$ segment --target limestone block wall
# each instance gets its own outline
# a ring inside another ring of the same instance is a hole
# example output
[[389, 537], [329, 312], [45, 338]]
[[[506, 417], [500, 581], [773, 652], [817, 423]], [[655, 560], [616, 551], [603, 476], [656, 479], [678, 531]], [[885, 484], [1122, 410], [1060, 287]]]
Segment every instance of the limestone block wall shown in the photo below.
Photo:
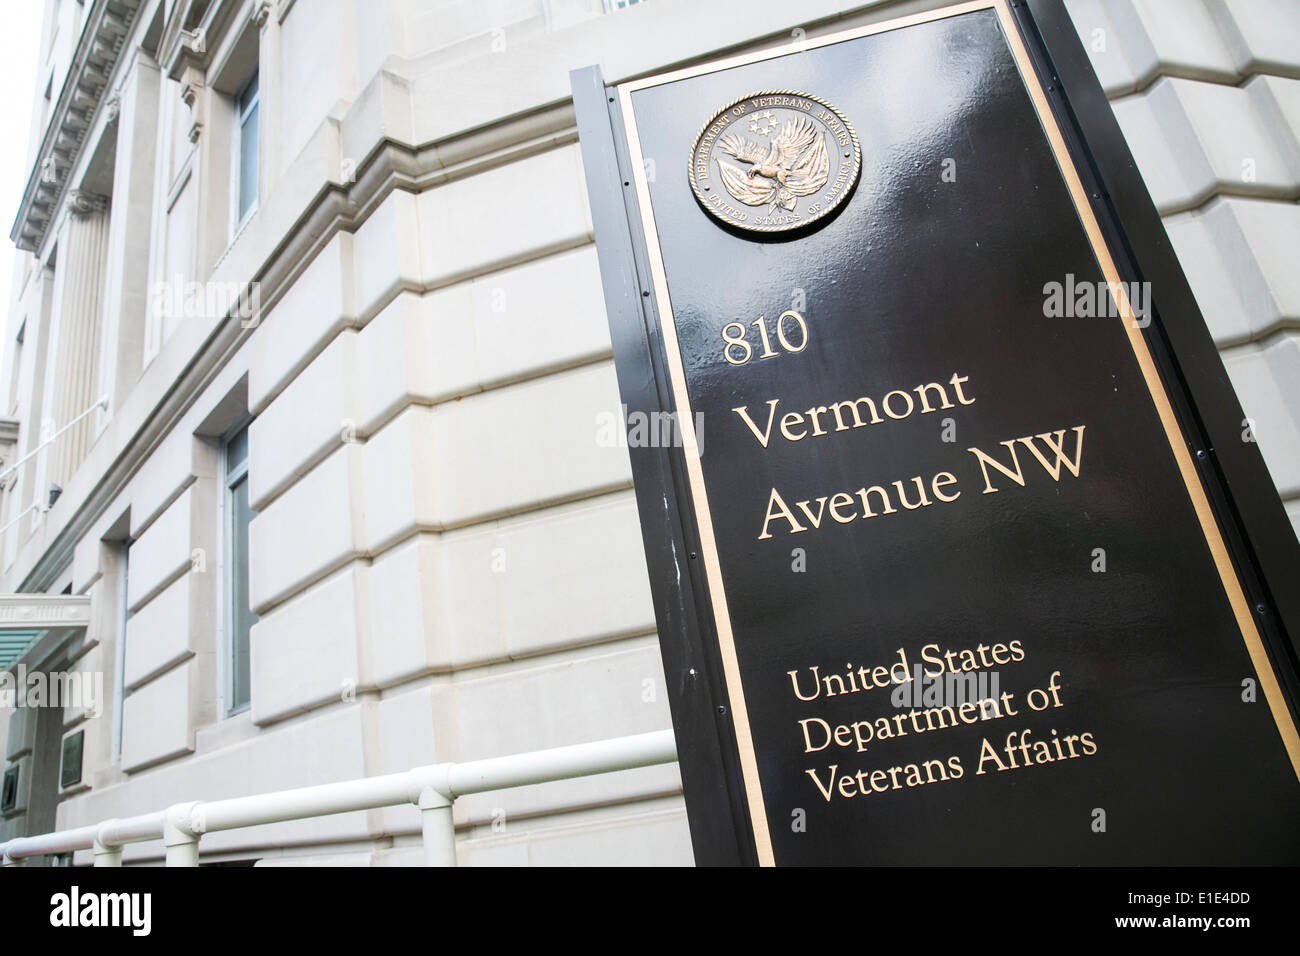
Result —
[[[39, 533], [5, 556], [21, 579], [139, 434], [149, 434], [148, 452], [78, 536], [71, 563], [72, 590], [93, 595], [93, 622], [79, 666], [113, 672], [120, 570], [111, 541], [130, 534], [120, 758], [114, 758], [110, 716], [65, 715], [68, 729], [87, 726], [85, 784], [59, 805], [59, 826], [70, 827], [195, 799], [213, 799], [667, 728], [670, 720], [626, 451], [601, 441], [602, 423], [619, 405], [566, 72], [599, 61], [610, 82], [733, 50], [773, 45], [805, 29], [809, 38], [937, 3], [752, 2], [742, 23], [717, 4], [660, 0], [605, 17], [596, 2], [521, 2], [510, 7], [503, 48], [479, 5], [462, 4], [460, 19], [420, 19], [421, 3], [321, 0], [334, 15], [307, 16], [308, 4], [280, 5], [262, 35], [266, 170], [257, 213], [210, 270], [213, 282], [264, 278], [270, 308], [254, 328], [225, 339], [198, 321], [180, 321], [120, 405]], [[1300, 234], [1300, 3], [1277, 0], [1067, 0], [1072, 15], [1167, 226], [1293, 520], [1300, 524], [1300, 282], [1293, 264]], [[455, 805], [461, 863], [691, 863], [678, 771], [668, 766], [466, 798]], [[393, 808], [205, 836], [204, 855], [279, 863], [411, 864], [420, 860], [417, 811]], [[223, 645], [221, 434], [248, 413], [252, 606], [251, 707], [227, 716], [221, 700]], [[5, 736], [8, 758], [26, 760], [31, 729], [11, 717]], [[156, 435], [148, 429], [178, 381], [187, 401]], [[137, 846], [128, 860], [158, 859], [159, 846]]]
[[[269, 313], [183, 427], [177, 427], [131, 489], [131, 514], [141, 513], [130, 564], [121, 776], [61, 805], [63, 826], [180, 799], [186, 794], [231, 795], [654, 730], [671, 726], [626, 450], [600, 438], [618, 400], [577, 146], [572, 142], [418, 195], [395, 190], [351, 233], [341, 232], [325, 245]], [[463, 862], [691, 862], [677, 768], [668, 766], [463, 799], [456, 804]], [[216, 464], [196, 422], [242, 372], [249, 412], [252, 594], [252, 705], [246, 714], [215, 720], [212, 655], [221, 645], [213, 563], [200, 568], [194, 555], [216, 552]], [[205, 852], [375, 864], [418, 862], [419, 819], [412, 807], [207, 836]], [[529, 228], [505, 229], [472, 211], [512, 188]], [[542, 178], [553, 185], [536, 216], [523, 185]]]
[[[266, 328], [293, 327], [297, 352], [318, 353], [296, 376], [275, 336], [253, 337], [248, 398], [256, 417], [250, 433], [253, 588], [253, 723], [264, 728], [342, 706], [347, 695], [375, 696], [381, 743], [375, 773], [426, 761], [519, 751], [669, 726], [626, 450], [597, 443], [599, 415], [618, 405], [577, 147], [568, 145], [415, 195], [395, 191], [346, 242], [340, 237], [313, 267], [310, 302], [290, 295], [268, 316]], [[666, 811], [655, 801], [680, 789], [674, 768], [659, 768], [598, 780], [551, 785], [532, 794], [486, 795], [457, 803], [463, 822], [482, 831], [465, 847], [509, 845], [510, 816], [558, 812], [596, 803], [650, 801], [652, 820]], [[689, 859], [678, 803], [668, 803], [677, 839], [634, 839], [637, 846], [673, 847], [678, 863]], [[384, 826], [415, 832], [415, 812], [390, 809]], [[521, 224], [512, 229], [478, 210], [519, 209]], [[539, 180], [550, 184], [541, 200], [527, 192]]]

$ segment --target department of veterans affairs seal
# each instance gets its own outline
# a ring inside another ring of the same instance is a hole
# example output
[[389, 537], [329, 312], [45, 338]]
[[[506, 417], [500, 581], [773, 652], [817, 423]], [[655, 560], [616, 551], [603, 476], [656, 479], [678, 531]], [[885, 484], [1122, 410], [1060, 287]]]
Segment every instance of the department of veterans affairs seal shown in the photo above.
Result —
[[692, 146], [689, 173], [692, 189], [705, 210], [717, 220], [741, 231], [769, 233], [796, 230], [827, 216], [844, 202], [856, 184], [861, 168], [861, 148], [852, 126], [829, 104], [811, 95], [790, 91], [757, 92], [726, 105], [705, 123]]

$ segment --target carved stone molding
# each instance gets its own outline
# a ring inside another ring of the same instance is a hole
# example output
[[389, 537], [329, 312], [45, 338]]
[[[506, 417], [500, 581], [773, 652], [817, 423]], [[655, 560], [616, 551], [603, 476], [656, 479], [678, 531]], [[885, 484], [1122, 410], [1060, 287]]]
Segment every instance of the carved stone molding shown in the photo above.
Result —
[[200, 98], [200, 94], [206, 84], [206, 76], [202, 68], [190, 62], [184, 66], [180, 79], [180, 94], [182, 101], [190, 111], [191, 125], [187, 132], [187, 137], [191, 143], [198, 142], [205, 124], [204, 105]]
[[70, 214], [77, 216], [87, 216], [104, 211], [107, 207], [107, 201], [106, 197], [84, 190], [72, 189], [67, 192], [66, 206]]
[[66, 180], [62, 179], [63, 172], [74, 167], [81, 152], [91, 144], [90, 123], [101, 103], [110, 93], [107, 86], [144, 0], [113, 0], [89, 4], [85, 22], [80, 31], [57, 102], [53, 106], [41, 143], [34, 157], [26, 188], [10, 236], [21, 250], [32, 252], [39, 250], [61, 202]]
[[117, 121], [120, 117], [121, 103], [121, 98], [119, 93], [114, 93], [105, 101], [104, 112], [105, 120], [106, 124], [111, 124]]
[[40, 596], [24, 594], [0, 595], [0, 631], [13, 628], [30, 629], [84, 625], [88, 621], [90, 599], [86, 596]]
[[182, 46], [192, 53], [200, 56], [206, 52], [206, 32], [201, 26], [193, 31], [187, 30], [181, 30], [181, 42]]
[[269, 0], [258, 0], [253, 9], [250, 16], [251, 21], [259, 30], [265, 26], [269, 19], [275, 5]]

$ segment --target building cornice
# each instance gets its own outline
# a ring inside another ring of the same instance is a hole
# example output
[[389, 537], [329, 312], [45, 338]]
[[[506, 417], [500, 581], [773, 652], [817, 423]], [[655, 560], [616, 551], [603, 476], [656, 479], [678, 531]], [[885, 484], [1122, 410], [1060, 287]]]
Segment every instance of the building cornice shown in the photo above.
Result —
[[85, 627], [89, 620], [90, 600], [89, 595], [44, 595], [21, 593], [0, 595], [0, 632], [21, 629], [47, 629], [59, 627]]
[[206, 74], [217, 52], [232, 29], [237, 29], [245, 16], [259, 28], [272, 12], [271, 0], [184, 0], [176, 4], [164, 25], [158, 49], [158, 61], [165, 74], [175, 81], [185, 83]]
[[185, 66], [192, 66], [201, 71], [206, 69], [208, 58], [208, 40], [206, 28], [202, 24], [208, 4], [202, 0], [182, 0], [174, 5], [164, 25], [158, 47], [157, 59], [166, 74], [177, 80]]
[[55, 221], [73, 170], [86, 144], [86, 140], [108, 90], [108, 84], [144, 0], [93, 0], [58, 99], [36, 156], [10, 236], [19, 249], [30, 252], [39, 250], [51, 225]]

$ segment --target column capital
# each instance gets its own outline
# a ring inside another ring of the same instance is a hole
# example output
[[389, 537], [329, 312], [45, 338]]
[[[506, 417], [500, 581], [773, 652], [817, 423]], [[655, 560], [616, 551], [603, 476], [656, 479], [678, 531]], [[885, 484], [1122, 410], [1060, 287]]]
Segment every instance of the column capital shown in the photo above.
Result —
[[191, 123], [187, 136], [190, 142], [198, 142], [204, 125], [204, 105], [200, 96], [206, 82], [205, 74], [200, 68], [192, 64], [187, 64], [182, 72], [180, 94], [182, 101], [191, 113]]
[[187, 63], [182, 71], [180, 78], [180, 95], [183, 102], [188, 108], [193, 109], [197, 101], [199, 92], [205, 85], [206, 77], [204, 70], [193, 64]]
[[84, 190], [72, 189], [67, 193], [66, 206], [71, 215], [81, 217], [87, 216], [103, 211], [107, 206], [107, 198], [101, 195]]
[[251, 22], [259, 29], [265, 26], [269, 19], [274, 7], [272, 0], [258, 0], [253, 9], [250, 15]]

